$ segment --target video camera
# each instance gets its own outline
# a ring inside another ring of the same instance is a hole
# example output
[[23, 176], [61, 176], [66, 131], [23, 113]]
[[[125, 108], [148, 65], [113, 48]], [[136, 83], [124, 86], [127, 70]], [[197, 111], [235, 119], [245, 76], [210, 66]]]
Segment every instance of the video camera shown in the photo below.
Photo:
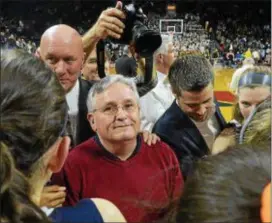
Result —
[[[145, 82], [148, 81], [147, 79], [151, 79], [152, 72], [153, 66], [147, 63], [153, 64], [153, 54], [160, 46], [162, 42], [161, 36], [159, 32], [149, 29], [144, 23], [147, 18], [142, 9], [140, 5], [134, 2], [123, 6], [123, 11], [127, 17], [123, 21], [125, 28], [123, 33], [120, 39], [109, 38], [108, 40], [113, 43], [131, 45], [134, 47], [136, 53], [141, 57], [146, 58], [146, 78]], [[104, 41], [100, 41], [97, 45], [97, 55], [98, 73], [101, 78], [105, 76], [104, 69]], [[152, 5], [151, 1], [147, 0], [146, 4]]]
[[[123, 10], [127, 18], [122, 22], [126, 25], [123, 33], [120, 39], [111, 39], [112, 42], [121, 44], [134, 45], [136, 53], [142, 57], [146, 57], [152, 55], [155, 51], [155, 50], [159, 48], [162, 42], [162, 40], [159, 32], [152, 30], [148, 29], [144, 22], [147, 18], [142, 9], [138, 4], [133, 3], [123, 6]], [[152, 3], [148, 1], [148, 3]]]

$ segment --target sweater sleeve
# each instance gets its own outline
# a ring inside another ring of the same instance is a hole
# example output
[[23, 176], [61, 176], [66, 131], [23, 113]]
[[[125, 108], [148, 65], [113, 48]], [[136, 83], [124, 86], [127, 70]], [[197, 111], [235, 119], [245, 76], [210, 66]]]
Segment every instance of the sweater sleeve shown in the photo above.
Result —
[[63, 168], [60, 172], [53, 175], [52, 178], [52, 182], [53, 184], [62, 186], [66, 187], [66, 198], [64, 204], [64, 206], [72, 206], [76, 204], [81, 198], [81, 188], [82, 182], [81, 184], [82, 178], [82, 174], [80, 170], [79, 165], [75, 164], [77, 163], [72, 161], [73, 157], [70, 157], [71, 153], [70, 153]]
[[89, 222], [96, 223], [102, 223], [104, 222], [101, 215], [93, 201], [89, 199], [84, 199], [79, 202], [75, 207], [66, 207], [56, 208], [52, 213], [50, 216], [54, 223], [91, 223]]
[[169, 166], [172, 168], [169, 168], [169, 175], [170, 183], [169, 181], [170, 187], [170, 196], [172, 201], [174, 202], [178, 200], [179, 200], [184, 188], [184, 182], [182, 174], [180, 168], [180, 166], [175, 154], [174, 153], [168, 145], [166, 145], [168, 148], [170, 154], [169, 155]]

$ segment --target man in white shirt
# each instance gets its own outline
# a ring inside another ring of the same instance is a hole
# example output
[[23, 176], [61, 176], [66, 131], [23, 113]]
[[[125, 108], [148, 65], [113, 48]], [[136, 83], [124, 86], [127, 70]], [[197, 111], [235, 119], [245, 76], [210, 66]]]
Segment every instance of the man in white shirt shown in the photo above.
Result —
[[162, 43], [159, 49], [154, 53], [155, 65], [156, 69], [158, 78], [158, 83], [154, 89], [153, 89], [144, 96], [140, 98], [141, 112], [141, 129], [151, 131], [153, 127], [156, 122], [160, 117], [170, 106], [174, 99], [169, 82], [168, 83], [167, 77], [170, 67], [174, 60], [174, 50], [172, 39], [169, 35], [162, 35]]

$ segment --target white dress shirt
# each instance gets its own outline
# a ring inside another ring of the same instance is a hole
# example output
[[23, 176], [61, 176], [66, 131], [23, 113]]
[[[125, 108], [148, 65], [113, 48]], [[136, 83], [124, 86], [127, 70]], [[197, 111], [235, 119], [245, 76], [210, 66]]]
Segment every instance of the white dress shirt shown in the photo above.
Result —
[[69, 118], [71, 125], [71, 129], [74, 143], [75, 141], [76, 143], [77, 127], [77, 118], [78, 110], [79, 92], [79, 80], [77, 80], [75, 85], [71, 90], [71, 91], [66, 94], [66, 98], [69, 109], [68, 112]]
[[214, 109], [211, 113], [209, 118], [205, 121], [201, 122], [197, 122], [192, 119], [191, 119], [198, 129], [205, 141], [211, 152], [212, 150], [215, 139], [219, 133], [220, 132], [220, 128], [219, 124], [215, 115], [215, 106]]
[[170, 106], [174, 100], [174, 95], [172, 94], [171, 87], [167, 79], [167, 75], [161, 73], [157, 71], [158, 81], [158, 83], [155, 88], [154, 88], [149, 92], [147, 94], [140, 98], [141, 116], [141, 129], [143, 130], [152, 131], [153, 126], [156, 122]]
[[71, 115], [77, 115], [78, 111], [78, 107], [79, 93], [79, 80], [77, 79], [75, 86], [66, 94], [66, 98], [69, 108], [68, 114]]
[[157, 72], [158, 82], [160, 82], [164, 81], [164, 80], [167, 75], [158, 71]]

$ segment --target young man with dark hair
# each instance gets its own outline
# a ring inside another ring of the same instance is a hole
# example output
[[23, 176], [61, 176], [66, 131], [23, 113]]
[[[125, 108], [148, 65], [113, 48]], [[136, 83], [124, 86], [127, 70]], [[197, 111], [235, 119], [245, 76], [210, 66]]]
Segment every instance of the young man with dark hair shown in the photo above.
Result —
[[170, 68], [169, 74], [168, 76], [171, 87], [176, 100], [172, 104], [170, 107], [157, 122], [153, 128], [153, 132], [160, 136], [162, 140], [169, 144], [173, 149], [178, 158], [184, 178], [193, 170], [193, 162], [209, 154], [215, 138], [225, 126], [225, 122], [221, 114], [218, 106], [214, 103], [213, 82], [213, 73], [212, 68], [207, 59], [200, 55], [185, 55], [174, 62]]

